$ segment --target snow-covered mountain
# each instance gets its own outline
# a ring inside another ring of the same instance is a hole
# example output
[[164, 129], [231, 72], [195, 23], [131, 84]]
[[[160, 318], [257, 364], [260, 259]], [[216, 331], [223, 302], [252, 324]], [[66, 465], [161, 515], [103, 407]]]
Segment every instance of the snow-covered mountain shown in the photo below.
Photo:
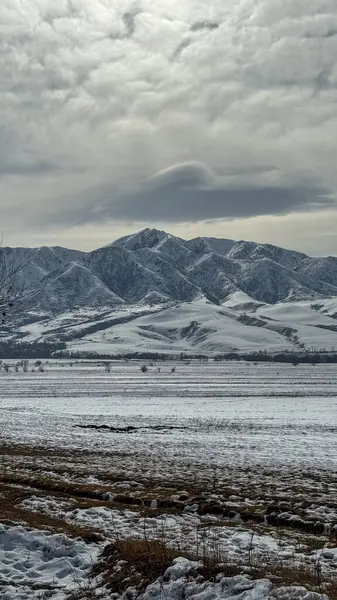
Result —
[[[248, 347], [264, 342], [275, 347], [300, 344], [292, 319], [283, 318], [282, 323], [271, 325], [274, 316], [267, 317], [267, 307], [294, 306], [304, 302], [317, 317], [317, 309], [310, 306], [326, 307], [327, 298], [337, 298], [337, 257], [312, 258], [302, 253], [267, 244], [203, 237], [185, 240], [156, 229], [145, 229], [140, 232], [120, 239], [107, 246], [91, 252], [83, 252], [59, 247], [25, 248], [1, 248], [2, 262], [8, 264], [16, 273], [16, 284], [19, 290], [25, 287], [24, 298], [16, 324], [22, 328], [22, 318], [26, 324], [32, 314], [35, 322], [43, 318], [45, 323], [62, 322], [62, 315], [67, 314], [72, 324], [82, 321], [80, 338], [85, 336], [87, 320], [91, 332], [99, 321], [98, 331], [113, 327], [113, 335], [107, 334], [109, 340], [125, 336], [125, 322], [143, 318], [145, 323], [137, 325], [137, 335], [130, 334], [132, 339], [142, 339], [144, 345], [167, 346], [167, 340], [155, 314], [161, 313], [160, 319], [171, 319], [175, 314], [177, 322], [167, 339], [173, 339], [188, 340], [187, 346], [216, 348], [225, 345], [231, 339], [230, 348], [237, 348], [233, 339], [250, 339]], [[335, 315], [331, 314], [329, 323], [314, 324], [329, 338], [328, 343], [337, 347]], [[109, 314], [107, 323], [101, 323], [102, 314]], [[117, 329], [116, 318], [124, 333], [120, 337]], [[31, 330], [21, 330], [20, 336], [31, 335]], [[306, 344], [311, 338], [311, 331], [302, 343]], [[225, 334], [228, 341], [219, 343]], [[318, 312], [321, 316], [325, 309], [320, 308]], [[46, 339], [45, 330], [41, 339]], [[258, 314], [261, 306], [262, 316]]]
[[39, 282], [38, 288], [34, 290], [29, 302], [34, 308], [48, 313], [58, 313], [75, 309], [81, 307], [89, 306], [93, 308], [104, 306], [111, 306], [124, 303], [123, 299], [110, 290], [99, 277], [98, 277], [88, 268], [83, 265], [76, 262], [72, 262], [53, 271], [42, 278]]
[[239, 291], [258, 301], [273, 304], [280, 302], [317, 299], [337, 295], [337, 257], [311, 258], [302, 253], [267, 244], [211, 238], [196, 238], [188, 241], [156, 229], [145, 229], [135, 234], [121, 238], [110, 245], [91, 252], [85, 252], [57, 247], [43, 247], [32, 250], [24, 248], [6, 248], [0, 249], [7, 261], [15, 265], [18, 270], [18, 283], [25, 285], [30, 297], [28, 308], [54, 313], [63, 312], [65, 308], [88, 307], [112, 307], [117, 303], [188, 302], [204, 297], [218, 304], [223, 302], [232, 294]]

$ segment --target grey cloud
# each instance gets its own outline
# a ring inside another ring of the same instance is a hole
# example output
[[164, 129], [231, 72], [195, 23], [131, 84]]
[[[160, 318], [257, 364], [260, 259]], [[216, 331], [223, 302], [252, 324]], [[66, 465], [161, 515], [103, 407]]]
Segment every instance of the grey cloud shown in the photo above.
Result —
[[193, 188], [191, 189], [213, 187], [216, 182], [216, 177], [208, 167], [201, 163], [191, 162], [177, 165], [159, 172], [153, 175], [140, 184], [140, 188], [145, 194], [153, 191], [159, 191], [166, 188], [170, 190], [171, 187], [177, 187], [182, 189]]
[[333, 37], [337, 36], [337, 29], [330, 29], [332, 30], [328, 30], [324, 35], [325, 38]]
[[26, 162], [14, 161], [13, 160], [9, 161], [0, 161], [0, 177], [13, 176], [11, 175], [30, 176], [44, 175], [57, 172], [61, 170], [61, 166], [58, 164], [49, 160], [38, 159], [37, 161], [31, 160]]
[[141, 10], [135, 4], [129, 11], [125, 12], [122, 16], [123, 21], [127, 31], [127, 36], [131, 38], [134, 34], [136, 30], [136, 19], [139, 14], [141, 14]]
[[305, 210], [309, 210], [313, 207], [330, 207], [333, 203], [328, 191], [321, 188], [312, 189], [301, 187], [299, 182], [298, 187], [249, 185], [233, 185], [217, 177], [202, 164], [188, 164], [178, 166], [159, 174], [155, 177], [142, 183], [137, 190], [124, 194], [114, 201], [105, 200], [100, 207], [96, 207], [96, 213], [102, 218], [113, 218], [137, 220], [180, 222], [222, 218], [235, 219], [263, 215], [278, 215]]
[[[190, 32], [196, 34], [199, 32], [208, 31], [208, 32], [216, 30], [220, 27], [220, 23], [215, 21], [205, 20], [201, 20], [203, 21], [198, 21], [194, 23], [190, 26]], [[191, 45], [198, 42], [198, 36], [188, 37], [182, 40], [178, 45], [172, 54], [171, 60], [178, 60], [183, 52], [187, 48]]]
[[336, 27], [331, 29], [327, 29], [323, 34], [319, 31], [308, 32], [304, 34], [304, 37], [309, 39], [313, 38], [314, 39], [318, 37], [319, 38], [329, 38], [337, 36], [337, 31]]
[[178, 44], [178, 45], [172, 53], [171, 60], [178, 60], [186, 48], [188, 48], [192, 43], [193, 45], [193, 41], [191, 38], [187, 38]]
[[133, 13], [127, 12], [128, 13], [124, 13], [123, 18], [127, 31], [129, 37], [130, 37], [134, 34], [135, 30], [135, 16]]
[[[257, 178], [251, 173], [247, 174], [246, 181], [242, 181], [242, 174], [233, 178], [218, 177], [202, 163], [186, 163], [167, 169], [129, 188], [118, 192], [108, 187], [94, 190], [83, 198], [74, 202], [70, 208], [66, 208], [58, 215], [63, 223], [73, 226], [88, 223], [106, 222], [110, 220], [130, 221], [167, 222], [176, 223], [202, 221], [212, 219], [240, 219], [264, 215], [280, 215], [315, 209], [330, 208], [335, 204], [329, 191], [309, 180], [287, 185], [275, 182], [274, 184], [263, 183], [264, 178], [269, 176], [270, 171], [259, 173]], [[48, 218], [52, 221], [58, 218], [56, 214], [50, 214]]]
[[190, 31], [194, 32], [202, 30], [209, 30], [211, 31], [219, 28], [220, 24], [219, 22], [206, 20], [204, 21], [200, 21], [196, 22], [191, 26]]
[[158, 193], [145, 194], [141, 193], [135, 197], [124, 198], [121, 202], [114, 203], [100, 211], [102, 219], [113, 218], [118, 218], [122, 220], [160, 222], [158, 221], [176, 222], [189, 222], [223, 218], [226, 219], [245, 218], [264, 215], [280, 215], [307, 209], [309, 204], [309, 200], [318, 200], [317, 204], [332, 206], [327, 202], [321, 203], [312, 190], [277, 188], [243, 188], [208, 190], [182, 190], [174, 186], [169, 190], [165, 190]]
[[[11, 0], [0, 1], [1, 44], [0, 63], [0, 129], [2, 145], [0, 152], [0, 211], [8, 208], [5, 197], [16, 201], [18, 219], [36, 220], [34, 198], [46, 196], [38, 211], [40, 222], [62, 222], [62, 226], [121, 218], [182, 220], [272, 214], [309, 210], [330, 204], [329, 191], [337, 192], [336, 157], [337, 53], [337, 0], [254, 0], [230, 1], [170, 0], [127, 0], [123, 3], [56, 0], [25, 0], [18, 5]], [[188, 160], [208, 164], [212, 170], [166, 173], [167, 183], [149, 175]], [[48, 188], [45, 176], [54, 173], [53, 185]], [[143, 181], [126, 191], [125, 182]], [[312, 184], [302, 177], [302, 172], [312, 173]], [[259, 175], [270, 164], [270, 174]]]
[[189, 38], [187, 38], [181, 42], [176, 48], [172, 54], [171, 60], [178, 60], [185, 49], [190, 46], [193, 42], [193, 40]]

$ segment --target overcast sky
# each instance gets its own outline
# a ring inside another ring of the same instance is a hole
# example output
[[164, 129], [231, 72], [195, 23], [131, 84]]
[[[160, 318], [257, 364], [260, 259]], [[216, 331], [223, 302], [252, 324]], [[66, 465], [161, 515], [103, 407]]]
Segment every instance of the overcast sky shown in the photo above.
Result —
[[270, 242], [316, 254], [337, 254], [337, 0], [134, 0], [0, 0], [0, 226], [6, 245], [64, 245], [85, 249], [101, 246], [120, 236], [148, 226], [159, 227], [183, 237], [206, 235]]

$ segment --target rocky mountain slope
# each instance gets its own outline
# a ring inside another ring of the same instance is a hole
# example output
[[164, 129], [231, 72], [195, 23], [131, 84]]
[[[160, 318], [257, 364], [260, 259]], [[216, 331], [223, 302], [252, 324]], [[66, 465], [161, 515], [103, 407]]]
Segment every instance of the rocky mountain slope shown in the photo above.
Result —
[[247, 351], [261, 349], [273, 351], [306, 348], [337, 348], [337, 257], [311, 258], [304, 254], [267, 244], [211, 238], [182, 239], [155, 229], [146, 229], [90, 253], [57, 247], [44, 247], [35, 249], [15, 248], [0, 248], [2, 261], [15, 271], [15, 285], [20, 291], [24, 287], [23, 302], [16, 304], [15, 332], [3, 330], [2, 337], [29, 342], [67, 343], [69, 350], [109, 354], [131, 351], [215, 353], [236, 350]]
[[311, 258], [301, 253], [266, 244], [210, 238], [198, 238], [187, 241], [155, 229], [146, 229], [138, 233], [121, 238], [108, 246], [88, 253], [57, 247], [44, 247], [33, 250], [21, 248], [1, 248], [4, 257], [18, 268], [18, 285], [24, 285], [29, 292], [26, 308], [55, 313], [78, 307], [112, 307], [117, 304], [189, 302], [203, 297], [219, 305], [232, 294], [240, 291], [257, 301], [273, 304], [280, 302], [317, 299], [337, 295], [337, 257]]

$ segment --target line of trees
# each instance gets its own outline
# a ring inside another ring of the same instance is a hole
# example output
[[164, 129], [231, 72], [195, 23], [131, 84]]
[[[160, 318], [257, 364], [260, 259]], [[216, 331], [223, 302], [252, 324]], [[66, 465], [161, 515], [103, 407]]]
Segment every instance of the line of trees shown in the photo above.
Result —
[[66, 349], [66, 344], [62, 343], [27, 343], [21, 342], [17, 343], [5, 340], [7, 341], [0, 341], [0, 357], [7, 359], [33, 359], [52, 358], [56, 356], [60, 356], [61, 352]]
[[291, 352], [292, 351], [279, 352], [274, 354], [270, 354], [264, 351], [254, 352], [249, 354], [239, 353], [232, 353], [214, 356], [214, 360], [219, 361], [229, 360], [236, 361], [261, 362], [289, 363], [295, 366], [299, 364], [311, 364], [313, 365], [321, 363], [337, 363], [337, 352], [320, 351], [322, 352], [313, 351]]
[[281, 352], [274, 354], [269, 354], [265, 352], [255, 352], [247, 354], [243, 353], [230, 353], [218, 355], [211, 357], [205, 355], [195, 354], [186, 354], [182, 355], [172, 354], [166, 354], [147, 352], [134, 352], [119, 354], [82, 353], [82, 352], [71, 353], [61, 350], [53, 355], [61, 358], [86, 359], [113, 360], [138, 360], [160, 361], [171, 360], [179, 360], [183, 361], [198, 360], [207, 362], [211, 358], [215, 361], [219, 362], [224, 361], [245, 361], [255, 363], [263, 362], [276, 363], [289, 363], [295, 366], [302, 363], [315, 365], [321, 363], [337, 363], [337, 352]]
[[73, 352], [68, 352], [65, 342], [37, 342], [29, 343], [22, 341], [0, 340], [0, 357], [8, 359], [18, 359], [27, 358], [34, 359], [45, 358], [102, 360], [108, 361], [115, 360], [135, 360], [160, 361], [179, 360], [183, 362], [193, 360], [198, 360], [206, 362], [212, 358], [215, 362], [230, 361], [243, 361], [255, 363], [260, 363], [264, 362], [273, 363], [287, 363], [296, 366], [299, 364], [309, 364], [314, 365], [324, 363], [337, 364], [337, 352], [330, 352], [326, 351], [282, 352], [271, 354], [263, 351], [246, 354], [234, 352], [216, 355], [212, 357], [206, 355], [196, 354], [167, 354], [151, 352], [137, 352], [121, 353], [113, 355], [101, 353]]

